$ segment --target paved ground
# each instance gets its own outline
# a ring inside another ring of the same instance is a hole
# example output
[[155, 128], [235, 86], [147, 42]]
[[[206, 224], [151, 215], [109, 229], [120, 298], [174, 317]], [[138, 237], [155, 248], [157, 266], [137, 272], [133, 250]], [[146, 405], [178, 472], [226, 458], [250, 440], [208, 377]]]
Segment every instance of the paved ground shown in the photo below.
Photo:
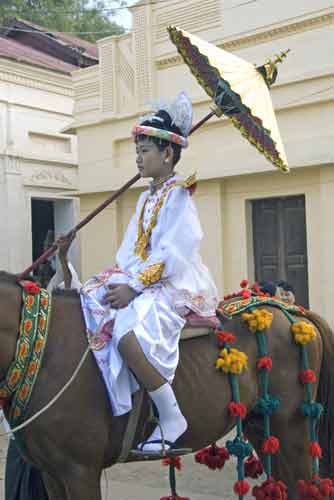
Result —
[[[163, 467], [159, 461], [149, 463], [138, 463], [117, 465], [105, 472], [102, 482], [103, 492], [103, 500], [160, 500], [161, 497], [169, 495], [168, 476], [168, 467]], [[232, 500], [237, 498], [233, 493], [233, 485], [236, 479], [235, 463], [231, 460], [227, 463], [223, 471], [218, 472], [212, 471], [195, 463], [192, 455], [183, 458], [183, 468], [181, 472], [177, 472], [177, 491], [180, 496], [187, 497], [191, 500]], [[3, 487], [4, 467], [7, 445], [7, 439], [1, 438], [0, 443], [0, 500], [4, 500]]]

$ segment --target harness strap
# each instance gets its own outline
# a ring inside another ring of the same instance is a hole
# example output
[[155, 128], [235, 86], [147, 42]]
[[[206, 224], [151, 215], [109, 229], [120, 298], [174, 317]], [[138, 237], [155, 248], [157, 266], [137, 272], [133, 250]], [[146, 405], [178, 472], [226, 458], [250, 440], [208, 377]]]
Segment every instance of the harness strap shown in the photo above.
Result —
[[127, 425], [122, 444], [121, 452], [117, 460], [118, 463], [123, 463], [127, 460], [129, 453], [132, 448], [135, 435], [137, 428], [138, 422], [141, 412], [143, 403], [144, 395], [144, 388], [140, 386], [140, 389], [134, 393], [133, 400], [133, 407], [130, 413]]

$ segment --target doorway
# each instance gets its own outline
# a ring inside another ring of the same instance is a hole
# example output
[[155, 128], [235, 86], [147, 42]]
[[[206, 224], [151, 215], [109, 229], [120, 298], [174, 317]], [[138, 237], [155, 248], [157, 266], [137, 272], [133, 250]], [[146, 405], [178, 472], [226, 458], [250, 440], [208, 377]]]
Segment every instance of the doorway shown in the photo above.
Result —
[[[32, 251], [33, 261], [35, 261], [45, 250], [51, 246], [54, 240], [55, 229], [54, 218], [54, 205], [52, 201], [47, 200], [31, 199], [32, 231]], [[33, 273], [34, 277], [42, 287], [46, 287], [55, 272], [54, 259], [50, 259], [38, 266]]]
[[[32, 255], [34, 261], [48, 248], [52, 245], [59, 234], [64, 234], [74, 227], [77, 221], [79, 208], [78, 200], [71, 198], [63, 198], [47, 199], [31, 198], [31, 205], [32, 248]], [[35, 279], [45, 288], [57, 269], [57, 260], [54, 255], [45, 262], [39, 265], [37, 269], [33, 272]], [[78, 265], [79, 256], [77, 243], [73, 243], [69, 252], [69, 258], [79, 272]]]
[[291, 284], [295, 288], [296, 302], [305, 307], [309, 307], [308, 286], [307, 247], [306, 232], [305, 199], [304, 195], [299, 196], [283, 197], [257, 200], [252, 202], [253, 243], [254, 253], [255, 276], [256, 281], [276, 281], [283, 280]]

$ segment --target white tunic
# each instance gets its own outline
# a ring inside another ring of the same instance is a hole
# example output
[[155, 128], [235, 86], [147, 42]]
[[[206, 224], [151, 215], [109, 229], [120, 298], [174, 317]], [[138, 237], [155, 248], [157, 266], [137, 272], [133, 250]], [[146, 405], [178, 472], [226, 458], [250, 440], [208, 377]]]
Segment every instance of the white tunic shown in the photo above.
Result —
[[[197, 212], [188, 190], [182, 186], [179, 178], [174, 177], [164, 183], [158, 191], [152, 195], [147, 191], [142, 193], [137, 204], [136, 212], [131, 220], [116, 257], [117, 265], [90, 279], [81, 289], [81, 299], [88, 335], [99, 367], [105, 380], [114, 415], [120, 415], [132, 410], [131, 395], [138, 388], [138, 384], [118, 351], [118, 344], [121, 338], [132, 330], [135, 334], [147, 359], [167, 381], [172, 382], [179, 359], [179, 337], [185, 322], [184, 316], [191, 311], [204, 316], [214, 316], [217, 303], [217, 292], [208, 270], [201, 261], [199, 250], [202, 233]], [[111, 283], [126, 283], [140, 293], [129, 305], [122, 309], [113, 309], [101, 302]], [[137, 244], [141, 234], [141, 244]]]

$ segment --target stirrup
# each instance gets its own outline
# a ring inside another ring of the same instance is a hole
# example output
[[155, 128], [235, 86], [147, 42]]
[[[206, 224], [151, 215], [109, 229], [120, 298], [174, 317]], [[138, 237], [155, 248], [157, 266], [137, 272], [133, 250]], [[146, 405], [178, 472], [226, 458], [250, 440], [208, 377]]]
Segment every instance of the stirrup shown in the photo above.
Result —
[[[175, 444], [167, 440], [161, 439], [156, 439], [158, 440], [143, 441], [138, 449], [132, 449], [130, 452], [130, 456], [131, 456], [143, 459], [155, 459], [172, 458], [177, 456], [181, 456], [187, 454], [192, 453], [193, 450], [189, 448], [177, 448]], [[161, 450], [143, 450], [144, 446], [148, 444], [161, 444]], [[167, 449], [165, 445], [170, 446]]]

